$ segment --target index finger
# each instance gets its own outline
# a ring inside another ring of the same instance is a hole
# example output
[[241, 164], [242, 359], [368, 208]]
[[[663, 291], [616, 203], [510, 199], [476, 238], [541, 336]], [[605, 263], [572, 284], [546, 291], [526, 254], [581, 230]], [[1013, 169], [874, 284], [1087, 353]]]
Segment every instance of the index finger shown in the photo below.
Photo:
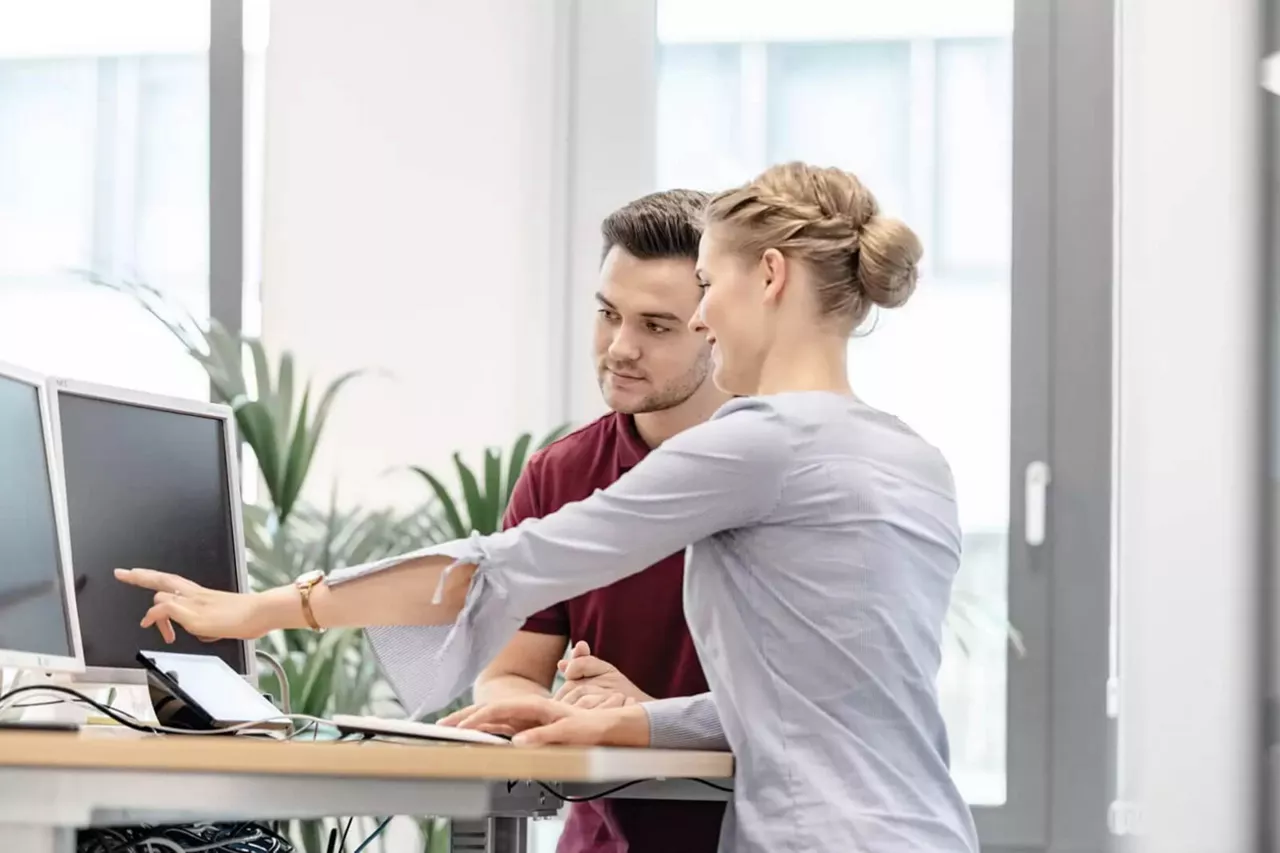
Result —
[[475, 712], [481, 706], [478, 704], [473, 704], [457, 710], [443, 717], [437, 721], [437, 725], [453, 727], [456, 726]]
[[513, 714], [510, 709], [490, 705], [473, 706], [468, 714], [459, 718], [450, 725], [463, 729], [474, 729], [481, 728], [487, 725], [511, 725]]
[[541, 699], [525, 699], [521, 698], [502, 701], [481, 706], [457, 725], [458, 728], [488, 730], [494, 726], [509, 727], [518, 730], [535, 725], [545, 724], [559, 715], [548, 708], [549, 700]]
[[114, 574], [117, 580], [132, 585], [151, 590], [171, 593], [178, 592], [190, 593], [200, 589], [199, 585], [178, 575], [143, 568], [123, 569], [114, 569]]

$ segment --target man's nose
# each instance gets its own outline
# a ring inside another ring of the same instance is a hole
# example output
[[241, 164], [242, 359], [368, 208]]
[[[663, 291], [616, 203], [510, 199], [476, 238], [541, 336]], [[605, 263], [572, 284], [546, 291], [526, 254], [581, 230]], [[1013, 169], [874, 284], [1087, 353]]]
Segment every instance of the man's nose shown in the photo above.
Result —
[[609, 356], [616, 361], [636, 361], [640, 355], [640, 349], [633, 336], [625, 330], [620, 329], [613, 337], [608, 352]]

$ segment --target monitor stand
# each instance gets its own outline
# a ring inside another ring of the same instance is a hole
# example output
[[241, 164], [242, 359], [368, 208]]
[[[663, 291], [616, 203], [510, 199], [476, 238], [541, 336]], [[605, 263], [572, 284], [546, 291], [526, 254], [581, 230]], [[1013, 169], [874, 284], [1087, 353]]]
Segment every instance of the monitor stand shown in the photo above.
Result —
[[[92, 672], [69, 674], [20, 669], [12, 672], [3, 692], [22, 686], [57, 686], [72, 689], [102, 704], [127, 714], [143, 725], [158, 725], [144, 673], [128, 671]], [[27, 721], [47, 721], [70, 722], [82, 726], [126, 728], [100, 711], [86, 704], [74, 701], [58, 702], [56, 694], [39, 694], [34, 692], [29, 700], [19, 700], [20, 705], [30, 704], [26, 707], [12, 707], [3, 712], [3, 718]]]

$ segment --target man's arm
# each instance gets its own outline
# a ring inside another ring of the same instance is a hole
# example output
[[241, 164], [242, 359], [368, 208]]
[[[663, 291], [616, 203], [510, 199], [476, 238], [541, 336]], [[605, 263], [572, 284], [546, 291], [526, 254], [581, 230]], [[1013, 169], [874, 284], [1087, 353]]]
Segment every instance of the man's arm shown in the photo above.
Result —
[[557, 665], [564, 653], [569, 639], [565, 636], [539, 633], [531, 631], [520, 631], [499, 655], [478, 675], [474, 688], [474, 700], [478, 703], [487, 703], [526, 696], [548, 697], [557, 672]]
[[[557, 665], [568, 644], [570, 629], [568, 608], [562, 603], [532, 617], [503, 650], [478, 676], [473, 687], [474, 702], [486, 703], [527, 696], [549, 696], [557, 673]], [[541, 481], [544, 455], [537, 453], [532, 456], [515, 483], [502, 519], [502, 529], [511, 529], [527, 519], [540, 517], [543, 513]]]

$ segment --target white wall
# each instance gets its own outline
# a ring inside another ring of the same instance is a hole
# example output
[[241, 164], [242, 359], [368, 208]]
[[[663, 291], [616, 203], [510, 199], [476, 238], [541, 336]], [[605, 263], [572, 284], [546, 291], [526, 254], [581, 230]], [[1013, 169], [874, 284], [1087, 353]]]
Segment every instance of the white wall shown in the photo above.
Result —
[[1254, 0], [1120, 0], [1118, 250], [1118, 543], [1123, 691], [1120, 795], [1141, 805], [1144, 835], [1137, 847], [1161, 853], [1230, 853], [1251, 849], [1253, 747], [1253, 599], [1256, 559], [1255, 479], [1259, 474], [1257, 376], [1260, 369], [1258, 239], [1260, 173], [1257, 166], [1256, 6]]
[[507, 444], [520, 430], [544, 430], [562, 414], [551, 398], [553, 354], [564, 334], [551, 319], [553, 245], [564, 240], [554, 216], [557, 3], [501, 0], [389, 0], [355, 5], [345, 0], [273, 0], [267, 72], [263, 333], [269, 345], [293, 349], [301, 368], [326, 378], [360, 366], [390, 370], [395, 379], [363, 379], [343, 396], [307, 487], [323, 497], [336, 476], [344, 499], [402, 502], [424, 494], [414, 479], [380, 477], [384, 469], [408, 463], [440, 466], [456, 448], [475, 454], [487, 444]]
[[592, 335], [600, 256], [600, 223], [611, 211], [633, 199], [656, 190], [656, 106], [655, 51], [656, 4], [651, 0], [572, 0], [572, 55], [566, 72], [570, 86], [567, 213], [566, 278], [562, 315], [568, 318], [566, 343], [561, 367], [567, 416], [578, 423], [598, 416], [605, 411], [592, 368]]

